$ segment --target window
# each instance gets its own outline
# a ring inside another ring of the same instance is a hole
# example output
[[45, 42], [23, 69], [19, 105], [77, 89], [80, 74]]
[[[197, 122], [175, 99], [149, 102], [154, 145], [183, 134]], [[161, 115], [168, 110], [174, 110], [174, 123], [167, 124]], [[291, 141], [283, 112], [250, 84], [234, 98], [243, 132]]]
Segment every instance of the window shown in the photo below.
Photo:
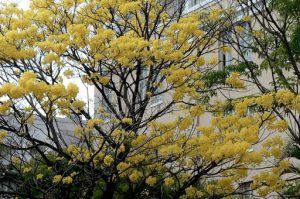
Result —
[[139, 100], [143, 100], [145, 97], [147, 90], [146, 91], [147, 87], [147, 83], [148, 77], [147, 79], [149, 71], [147, 69], [143, 68], [141, 71], [139, 85], [139, 94], [141, 99]]
[[214, 2], [214, 0], [187, 0], [185, 6], [185, 13], [188, 13], [200, 8], [204, 9], [209, 6], [209, 4]]
[[[159, 95], [154, 96], [152, 100], [152, 104], [151, 107], [153, 107], [159, 105], [163, 102], [163, 94], [159, 94]], [[154, 94], [157, 94], [161, 92], [162, 91], [161, 86], [162, 85], [158, 85], [158, 86], [155, 91]], [[161, 81], [162, 76], [159, 74], [156, 79], [158, 84], [160, 84], [160, 79]]]
[[241, 193], [238, 198], [241, 199], [251, 199], [253, 198], [252, 194], [253, 196], [253, 191], [250, 186], [251, 185], [251, 181], [247, 182], [246, 182], [239, 184], [239, 190], [238, 188], [239, 193]]
[[256, 112], [257, 112], [256, 107], [255, 105], [250, 105], [247, 110], [247, 115], [250, 116], [254, 116]]
[[243, 24], [242, 26], [244, 29], [240, 36], [239, 40], [241, 48], [241, 52], [240, 53], [244, 56], [240, 59], [245, 59], [245, 61], [252, 61], [252, 53], [250, 44], [252, 43], [252, 39], [250, 34], [249, 31], [250, 28], [248, 24]]
[[231, 51], [225, 51], [221, 50], [224, 46], [228, 46], [227, 45], [232, 39], [231, 32], [224, 32], [226, 33], [222, 33], [220, 37], [219, 48], [219, 68], [220, 70], [224, 70], [226, 66], [231, 65], [233, 57], [232, 59], [232, 56]]
[[171, 1], [167, 2], [168, 6], [167, 10], [168, 14], [172, 15], [176, 13], [177, 12], [180, 5], [180, 3], [183, 3], [179, 0], [169, 0]]
[[[113, 100], [112, 99], [112, 90], [103, 85], [102, 87], [103, 91], [103, 93], [100, 99], [100, 105], [102, 105], [104, 109], [104, 110], [106, 113], [110, 113], [109, 103], [110, 104], [111, 104]], [[109, 76], [111, 75], [109, 70], [108, 69], [103, 67], [100, 72], [101, 76], [105, 76], [103, 77]], [[110, 84], [109, 82], [108, 86]]]
[[189, 0], [188, 2], [188, 6], [189, 8], [197, 5], [200, 4], [200, 0]]
[[226, 116], [233, 115], [235, 112], [234, 106], [232, 104], [228, 104], [230, 105], [225, 106], [223, 115]]
[[[105, 112], [110, 112], [109, 109], [110, 111], [109, 107], [109, 103], [113, 102], [112, 101], [112, 94], [111, 90], [106, 87], [104, 87], [103, 90], [105, 96], [103, 96], [102, 100], [102, 104], [104, 108]], [[104, 97], [108, 100], [108, 104], [107, 101], [105, 101]]]
[[[160, 95], [158, 95], [153, 98], [152, 105], [151, 106], [153, 107], [162, 103], [163, 101], [163, 97], [161, 93]], [[160, 91], [160, 89], [157, 89], [155, 93], [159, 93]]]

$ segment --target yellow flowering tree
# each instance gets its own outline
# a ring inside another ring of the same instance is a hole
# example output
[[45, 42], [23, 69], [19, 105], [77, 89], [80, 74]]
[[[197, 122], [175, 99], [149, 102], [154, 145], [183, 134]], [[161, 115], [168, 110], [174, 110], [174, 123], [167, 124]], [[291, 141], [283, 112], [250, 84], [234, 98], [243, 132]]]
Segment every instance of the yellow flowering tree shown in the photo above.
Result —
[[[1, 31], [0, 62], [1, 78], [0, 94], [1, 98], [0, 113], [0, 144], [8, 153], [1, 154], [6, 161], [1, 165], [10, 182], [4, 185], [8, 191], [0, 191], [1, 195], [28, 198], [136, 198], [147, 197], [170, 198], [219, 198], [241, 193], [238, 186], [248, 174], [248, 169], [258, 169], [264, 160], [277, 160], [281, 155], [283, 144], [280, 138], [263, 136], [266, 128], [274, 132], [286, 130], [286, 123], [276, 118], [273, 112], [265, 111], [251, 115], [247, 114], [247, 107], [260, 100], [263, 107], [265, 102], [262, 98], [258, 99], [237, 100], [232, 115], [221, 115], [226, 110], [223, 103], [208, 104], [206, 94], [210, 83], [207, 77], [217, 64], [215, 57], [205, 57], [214, 51], [220, 30], [227, 18], [225, 10], [217, 9], [187, 15], [184, 11], [185, 2], [145, 0], [132, 1], [122, 0], [32, 0], [30, 10], [22, 10], [12, 4], [2, 5], [0, 15]], [[76, 83], [66, 83], [66, 78], [78, 77], [85, 85], [92, 85], [95, 89], [94, 115], [80, 96], [79, 89]], [[272, 188], [263, 192], [277, 191], [285, 185], [278, 176], [275, 181], [263, 172], [253, 183], [252, 189], [259, 189], [268, 182]], [[240, 89], [245, 88], [237, 71], [226, 80], [227, 84]], [[214, 112], [215, 116], [210, 125], [201, 125], [196, 121], [205, 111]], [[279, 165], [271, 164], [273, 177], [277, 177], [286, 167], [286, 161]], [[274, 94], [283, 103], [288, 103], [291, 98]], [[252, 146], [264, 142], [263, 147], [253, 151]], [[228, 51], [228, 47], [222, 46], [222, 51]], [[66, 125], [73, 130], [64, 131]]]
[[[231, 37], [221, 37], [219, 42], [228, 44], [232, 50], [232, 60], [230, 64], [227, 64], [223, 71], [212, 72], [205, 77], [209, 80], [206, 86], [213, 86], [219, 88], [223, 88], [221, 92], [228, 100], [221, 105], [228, 110], [227, 113], [233, 113], [232, 107], [236, 107], [242, 101], [246, 102], [240, 107], [253, 114], [269, 112], [272, 116], [278, 120], [277, 124], [269, 125], [268, 131], [272, 132], [276, 129], [286, 133], [278, 134], [285, 142], [285, 147], [284, 151], [271, 150], [272, 153], [281, 153], [281, 159], [290, 160], [290, 166], [285, 165], [286, 170], [280, 174], [287, 182], [296, 180], [299, 178], [289, 177], [294, 175], [283, 175], [289, 173], [300, 174], [299, 162], [300, 160], [300, 139], [299, 101], [300, 97], [299, 92], [299, 81], [300, 77], [299, 64], [299, 41], [300, 37], [299, 14], [299, 4], [291, 0], [274, 0], [268, 1], [242, 0], [230, 1], [232, 7], [234, 7], [232, 14], [228, 18], [228, 27], [222, 31]], [[259, 190], [260, 195], [266, 195], [271, 187], [270, 183], [265, 183], [267, 185]], [[225, 89], [233, 88], [238, 92], [224, 92], [224, 86], [226, 84]], [[267, 172], [256, 178], [268, 178]], [[252, 186], [255, 187], [257, 183], [254, 180]]]

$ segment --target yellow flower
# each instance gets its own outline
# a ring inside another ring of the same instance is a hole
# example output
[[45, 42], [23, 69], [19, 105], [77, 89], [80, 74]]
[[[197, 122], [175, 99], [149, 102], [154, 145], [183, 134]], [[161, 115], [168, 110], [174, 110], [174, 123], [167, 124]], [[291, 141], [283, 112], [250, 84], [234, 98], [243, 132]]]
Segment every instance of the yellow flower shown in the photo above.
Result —
[[261, 31], [255, 30], [253, 32], [252, 30], [252, 35], [255, 37], [260, 38], [264, 35], [263, 34]]
[[41, 180], [42, 179], [44, 175], [42, 174], [38, 174], [37, 176], [36, 174], [36, 179], [39, 180]]
[[173, 155], [178, 156], [182, 151], [182, 149], [176, 144], [172, 144], [174, 145], [168, 145], [164, 147], [163, 147], [159, 150], [160, 154], [164, 157], [168, 157], [168, 155]]
[[12, 163], [16, 164], [20, 164], [21, 162], [20, 158], [15, 156], [12, 156], [11, 159]]
[[130, 157], [128, 157], [128, 161], [131, 162], [135, 163], [136, 164], [140, 163], [141, 162], [145, 159], [145, 155], [141, 154], [138, 154]]
[[5, 114], [10, 108], [11, 103], [8, 101], [6, 101], [1, 104], [3, 105], [0, 105], [0, 113]]
[[192, 186], [189, 186], [189, 187], [185, 189], [186, 194], [188, 198], [194, 198], [197, 194], [197, 189]]
[[104, 85], [106, 85], [110, 82], [110, 78], [106, 77], [99, 77], [98, 82], [99, 82]]
[[231, 76], [226, 79], [226, 83], [229, 84], [235, 88], [244, 88], [245, 86], [243, 81], [239, 79], [240, 75], [238, 72], [233, 72], [229, 75]]
[[18, 86], [12, 86], [9, 92], [9, 96], [15, 99], [20, 98], [25, 94], [25, 90], [22, 88]]
[[87, 125], [89, 127], [95, 127], [93, 126], [104, 124], [104, 121], [103, 120], [98, 118], [96, 118], [88, 120]]
[[66, 176], [68, 177], [64, 177], [62, 180], [63, 184], [70, 184], [74, 181], [73, 180], [71, 176]]
[[5, 131], [0, 131], [0, 143], [3, 143], [3, 141], [8, 135], [9, 134]]
[[71, 83], [69, 84], [68, 84], [67, 88], [67, 92], [70, 97], [75, 98], [77, 95], [79, 91], [79, 90], [78, 86], [72, 83]]
[[[75, 3], [75, 1], [73, 0], [64, 0], [63, 3], [64, 1], [64, 5], [67, 9], [72, 7]], [[77, 1], [76, 0], [76, 2], [77, 2]]]
[[28, 167], [23, 169], [23, 173], [29, 173], [32, 169], [32, 167]]
[[174, 179], [172, 177], [168, 177], [164, 179], [164, 183], [166, 186], [170, 186], [174, 184]]
[[286, 105], [290, 104], [295, 97], [296, 97], [295, 94], [288, 90], [281, 90], [277, 92], [275, 96], [275, 98], [278, 103], [282, 103], [282, 104]]
[[244, 22], [250, 22], [252, 19], [252, 17], [250, 16], [244, 16], [243, 19]]
[[148, 91], [147, 93], [146, 91], [146, 96], [148, 97], [152, 96], [152, 93]]
[[236, 32], [238, 33], [242, 33], [244, 31], [244, 27], [240, 26], [236, 26], [235, 29]]
[[63, 74], [64, 74], [64, 76], [68, 77], [72, 77], [74, 74], [73, 70], [69, 69], [65, 70]]
[[214, 65], [218, 64], [218, 58], [215, 56], [211, 56], [210, 59], [209, 59], [207, 64], [210, 65]]
[[215, 22], [220, 19], [221, 11], [220, 9], [214, 9], [210, 11], [208, 17], [209, 20], [213, 22]]
[[133, 123], [132, 118], [123, 118], [122, 121], [122, 123], [131, 125]]
[[56, 160], [59, 161], [63, 160], [65, 158], [63, 157], [56, 157]]
[[261, 106], [268, 109], [272, 108], [273, 104], [273, 95], [272, 93], [270, 94], [265, 94], [261, 96], [256, 99], [256, 103]]
[[73, 177], [79, 174], [79, 173], [74, 171], [74, 172], [71, 173], [70, 176]]
[[282, 154], [282, 148], [277, 147], [273, 147], [271, 150], [271, 153], [274, 157], [279, 158]]
[[136, 170], [135, 169], [129, 177], [130, 181], [132, 182], [136, 182], [140, 179], [139, 178], [143, 176], [142, 172]]
[[185, 130], [191, 125], [193, 121], [191, 117], [187, 117], [183, 119], [179, 124], [179, 129], [181, 130]]
[[108, 156], [105, 156], [104, 160], [104, 164], [107, 166], [110, 166], [114, 161], [114, 160], [110, 155], [106, 155]]
[[130, 167], [130, 164], [124, 163], [126, 162], [122, 162], [118, 164], [117, 169], [121, 172], [125, 171], [126, 170]]
[[281, 162], [280, 160], [279, 167], [283, 169], [288, 169], [290, 166], [290, 164], [288, 160], [282, 160]]
[[216, 186], [214, 185], [210, 185], [212, 184], [208, 185], [207, 186], [207, 191], [209, 194], [213, 194], [215, 191], [216, 190]]
[[198, 59], [196, 61], [196, 65], [199, 67], [203, 66], [205, 63], [205, 58], [201, 56], [202, 57], [198, 57]]
[[68, 153], [73, 154], [77, 154], [78, 152], [78, 151], [77, 147], [73, 144], [72, 144], [68, 146], [67, 151]]
[[146, 184], [147, 184], [151, 186], [155, 185], [156, 181], [157, 181], [156, 177], [150, 176], [146, 179]]
[[62, 179], [62, 175], [55, 175], [53, 178], [52, 182], [55, 183], [59, 183]]
[[276, 130], [280, 132], [283, 132], [287, 130], [289, 126], [287, 122], [284, 120], [279, 120], [279, 121], [269, 124], [268, 128], [272, 130]]
[[300, 112], [300, 95], [298, 94], [295, 98], [293, 102], [293, 107], [299, 114]]
[[223, 53], [230, 53], [232, 49], [228, 46], [224, 46], [226, 45], [220, 47], [220, 51]]
[[52, 86], [51, 86], [50, 90], [50, 94], [55, 97], [64, 96], [66, 93], [65, 86], [62, 84], [56, 84]]
[[84, 109], [84, 108], [86, 104], [84, 101], [80, 100], [77, 100], [72, 103], [73, 107], [74, 107], [80, 110]]

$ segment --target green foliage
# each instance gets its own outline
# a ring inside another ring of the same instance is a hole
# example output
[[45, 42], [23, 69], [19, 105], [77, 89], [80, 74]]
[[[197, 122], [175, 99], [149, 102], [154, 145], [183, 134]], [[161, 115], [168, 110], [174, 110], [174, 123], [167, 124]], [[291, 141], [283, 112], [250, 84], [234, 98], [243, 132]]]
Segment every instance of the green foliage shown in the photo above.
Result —
[[299, 25], [295, 25], [297, 26], [295, 27], [291, 36], [291, 40], [290, 44], [293, 51], [293, 53], [294, 53], [299, 57], [297, 57], [299, 60], [300, 52], [300, 24], [297, 24]]
[[202, 76], [201, 79], [205, 84], [206, 89], [207, 88], [211, 88], [215, 86], [225, 85], [226, 78], [228, 78], [232, 72], [237, 72], [241, 74], [242, 75], [249, 76], [250, 74], [249, 69], [250, 69], [255, 72], [255, 75], [259, 75], [258, 67], [255, 63], [251, 62], [242, 62], [235, 65], [232, 65], [226, 66], [224, 70], [215, 70], [209, 71]]
[[296, 158], [300, 160], [300, 148], [295, 146], [294, 146], [290, 148], [289, 151], [289, 157], [291, 157]]
[[205, 87], [209, 88], [220, 84], [225, 84], [225, 81], [228, 76], [229, 75], [225, 72], [227, 71], [220, 70], [216, 70], [218, 71], [210, 71], [205, 74], [202, 78], [202, 82], [203, 80], [205, 83]]
[[300, 4], [299, 0], [273, 0], [272, 3], [272, 4], [276, 10], [278, 10], [281, 15], [283, 16], [288, 15], [292, 15], [297, 18], [299, 19], [299, 15], [296, 15], [300, 13]]
[[296, 182], [292, 184], [287, 187], [285, 192], [284, 193], [285, 196], [289, 198], [299, 198], [300, 196], [300, 182], [299, 180], [297, 181]]
[[101, 180], [97, 182], [93, 192], [93, 194], [92, 198], [95, 199], [102, 198], [104, 188], [105, 190], [106, 188], [106, 183], [102, 180]]

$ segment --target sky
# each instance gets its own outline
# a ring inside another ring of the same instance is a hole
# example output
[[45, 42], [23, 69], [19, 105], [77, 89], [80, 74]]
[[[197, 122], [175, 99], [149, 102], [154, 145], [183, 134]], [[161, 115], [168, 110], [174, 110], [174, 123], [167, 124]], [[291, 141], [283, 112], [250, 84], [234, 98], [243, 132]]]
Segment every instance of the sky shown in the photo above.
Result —
[[25, 9], [29, 7], [29, 0], [17, 0], [17, 2], [18, 2], [20, 7]]

